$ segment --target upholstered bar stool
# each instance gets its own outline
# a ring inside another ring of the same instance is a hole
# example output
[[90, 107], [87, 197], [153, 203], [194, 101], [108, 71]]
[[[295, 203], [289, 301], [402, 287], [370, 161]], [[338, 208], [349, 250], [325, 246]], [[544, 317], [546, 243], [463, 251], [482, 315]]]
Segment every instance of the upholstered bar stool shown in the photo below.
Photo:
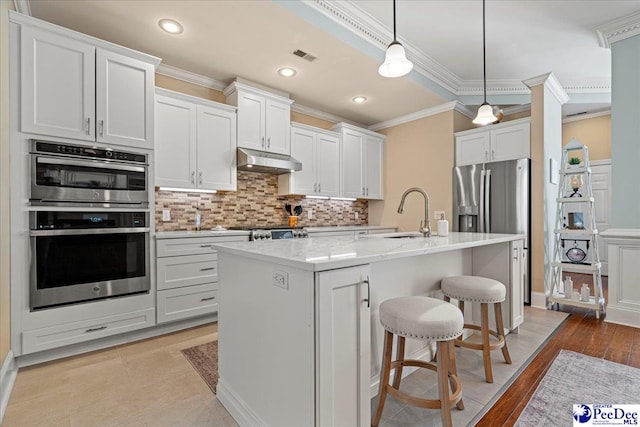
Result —
[[[388, 393], [397, 399], [410, 405], [423, 408], [440, 409], [443, 426], [451, 426], [451, 406], [455, 405], [460, 409], [464, 408], [462, 397], [462, 387], [457, 375], [453, 340], [462, 334], [464, 320], [462, 314], [458, 308], [441, 300], [427, 297], [412, 296], [389, 299], [380, 304], [380, 321], [385, 330], [383, 356], [380, 378], [379, 401], [372, 423], [374, 427], [379, 424]], [[424, 399], [409, 395], [399, 390], [403, 368], [407, 366], [425, 368], [437, 372], [439, 399]], [[422, 340], [437, 341], [437, 365], [420, 360], [404, 359], [405, 337]], [[394, 334], [398, 336], [395, 361], [391, 360]], [[389, 384], [391, 369], [395, 369], [393, 384]]]
[[[459, 301], [459, 309], [464, 313], [464, 301], [481, 303], [481, 325], [464, 324], [464, 329], [481, 330], [481, 343], [463, 341], [461, 337], [457, 338], [455, 344], [459, 346], [482, 351], [486, 382], [493, 383], [493, 377], [490, 351], [501, 348], [504, 359], [507, 364], [512, 364], [505, 339], [501, 304], [506, 298], [506, 286], [499, 281], [487, 278], [474, 276], [453, 276], [441, 280], [441, 289], [445, 297], [445, 302], [453, 298]], [[496, 331], [490, 330], [488, 312], [488, 304], [493, 304], [495, 313]], [[490, 335], [495, 336], [497, 340], [490, 339]]]

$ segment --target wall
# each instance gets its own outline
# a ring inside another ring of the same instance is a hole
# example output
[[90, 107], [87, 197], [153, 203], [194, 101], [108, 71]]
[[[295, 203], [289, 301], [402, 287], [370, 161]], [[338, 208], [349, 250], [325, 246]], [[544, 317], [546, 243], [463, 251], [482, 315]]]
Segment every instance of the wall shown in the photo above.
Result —
[[9, 67], [8, 36], [8, 9], [13, 10], [13, 2], [5, 1], [0, 1], [0, 237], [0, 367], [4, 361], [10, 349], [10, 274], [9, 267], [10, 263], [9, 228], [10, 197], [9, 170], [9, 79], [8, 71]]
[[611, 228], [628, 229], [640, 229], [640, 186], [638, 182], [640, 163], [640, 77], [640, 36], [635, 36], [613, 43], [611, 48], [612, 56], [612, 179], [612, 203]]
[[[404, 214], [398, 214], [397, 209], [404, 191], [411, 187], [419, 187], [426, 191], [430, 198], [430, 218], [432, 230], [437, 224], [432, 215], [435, 210], [445, 210], [447, 219], [451, 219], [452, 199], [452, 170], [454, 162], [454, 111], [449, 111], [378, 131], [387, 136], [385, 144], [385, 201], [369, 201], [369, 223], [373, 225], [395, 225], [402, 231], [418, 231], [420, 221], [424, 216], [424, 199], [418, 194], [411, 194], [406, 201]], [[460, 117], [459, 126], [464, 126]]]
[[[277, 175], [238, 172], [237, 192], [228, 192], [216, 194], [156, 191], [156, 231], [192, 230], [195, 225], [195, 206], [201, 206], [202, 228], [207, 229], [220, 225], [224, 227], [254, 225], [282, 225], [288, 223], [288, 215], [283, 208], [285, 203], [303, 206], [303, 214], [299, 226], [357, 225], [366, 225], [368, 221], [368, 201], [355, 201], [307, 199], [301, 196], [278, 196]], [[156, 74], [156, 86], [223, 103], [225, 98], [222, 92], [185, 82], [169, 77]], [[300, 123], [329, 130], [335, 123], [293, 111], [290, 120]], [[170, 209], [172, 221], [162, 222], [162, 209]], [[309, 210], [314, 214], [312, 220], [307, 217]], [[354, 219], [358, 212], [358, 220]]]
[[[196, 206], [200, 205], [201, 221], [201, 228], [207, 230], [219, 225], [225, 227], [254, 225], [267, 226], [277, 226], [287, 224], [288, 216], [284, 208], [285, 203], [302, 206], [303, 211], [299, 221], [300, 226], [367, 225], [367, 201], [356, 201], [307, 199], [301, 196], [277, 196], [278, 179], [276, 175], [238, 171], [238, 192], [206, 194], [179, 192], [156, 191], [156, 231], [194, 230], [195, 224]], [[162, 209], [170, 209], [172, 221], [162, 222]], [[312, 220], [307, 217], [309, 210], [314, 214]], [[359, 219], [355, 220], [356, 211]]]
[[562, 142], [564, 146], [575, 137], [589, 148], [589, 156], [590, 160], [603, 160], [611, 158], [611, 114], [563, 123], [562, 128]]

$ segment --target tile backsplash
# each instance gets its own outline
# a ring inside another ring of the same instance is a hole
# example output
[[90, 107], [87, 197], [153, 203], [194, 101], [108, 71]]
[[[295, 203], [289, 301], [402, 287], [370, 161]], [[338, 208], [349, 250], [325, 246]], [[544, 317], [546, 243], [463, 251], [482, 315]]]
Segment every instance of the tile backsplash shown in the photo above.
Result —
[[[308, 199], [301, 196], [277, 196], [278, 180], [276, 175], [238, 171], [237, 180], [237, 192], [199, 193], [160, 191], [156, 190], [155, 216], [156, 222], [156, 231], [177, 231], [194, 230], [195, 224], [196, 206], [200, 205], [201, 229], [209, 229], [219, 225], [224, 227], [239, 226], [274, 226], [288, 224], [288, 215], [283, 207], [286, 203], [303, 206], [299, 222], [299, 226], [368, 225], [368, 202], [359, 200], [355, 201], [315, 199]], [[165, 208], [170, 210], [171, 221], [162, 221], [162, 212]], [[308, 211], [312, 211], [312, 219], [308, 218]], [[354, 219], [358, 213], [358, 220]]]

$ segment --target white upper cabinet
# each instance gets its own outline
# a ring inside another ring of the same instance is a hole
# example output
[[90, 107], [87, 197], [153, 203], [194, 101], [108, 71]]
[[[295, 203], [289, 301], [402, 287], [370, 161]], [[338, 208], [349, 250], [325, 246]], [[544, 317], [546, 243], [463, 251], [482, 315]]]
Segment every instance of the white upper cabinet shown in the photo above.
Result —
[[383, 189], [384, 175], [383, 171], [384, 157], [384, 135], [343, 123], [339, 123], [332, 128], [341, 134], [342, 142], [342, 197], [369, 199], [383, 199]]
[[278, 95], [240, 83], [234, 82], [225, 89], [224, 93], [227, 98], [227, 103], [238, 107], [237, 116], [238, 139], [237, 143], [238, 147], [289, 155], [290, 151], [290, 106], [294, 101]]
[[[153, 108], [154, 74], [158, 59], [52, 25], [18, 17], [21, 22], [20, 68], [21, 78], [21, 131], [28, 133], [123, 145], [142, 148], [153, 148]], [[117, 52], [133, 53], [136, 57]]]
[[236, 116], [234, 107], [162, 89], [156, 89], [156, 118], [155, 185], [165, 187], [188, 189], [236, 191]]
[[296, 194], [335, 197], [340, 196], [340, 171], [339, 167], [340, 153], [340, 139], [337, 133], [292, 122], [291, 129], [291, 156], [302, 163], [302, 170], [294, 173], [279, 175], [279, 194]]
[[456, 166], [511, 160], [530, 157], [530, 118], [525, 118], [494, 125], [484, 127], [461, 132], [455, 133], [456, 149]]

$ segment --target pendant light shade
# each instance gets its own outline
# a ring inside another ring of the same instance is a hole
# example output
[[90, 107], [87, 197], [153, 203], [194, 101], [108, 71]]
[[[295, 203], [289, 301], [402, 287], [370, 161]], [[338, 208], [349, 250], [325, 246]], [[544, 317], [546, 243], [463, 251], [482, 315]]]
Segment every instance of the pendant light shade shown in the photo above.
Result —
[[393, 0], [393, 20], [394, 38], [392, 42], [388, 47], [385, 55], [385, 59], [384, 63], [380, 65], [378, 71], [381, 76], [391, 78], [400, 77], [405, 75], [411, 71], [413, 67], [413, 63], [407, 59], [404, 47], [396, 40], [396, 34], [395, 0]]
[[484, 100], [483, 104], [479, 107], [477, 115], [472, 122], [475, 124], [484, 125], [492, 123], [498, 120], [496, 116], [493, 113], [493, 107], [487, 102], [486, 97], [487, 90], [486, 89], [486, 51], [485, 28], [485, 0], [483, 0], [483, 72], [484, 94]]

